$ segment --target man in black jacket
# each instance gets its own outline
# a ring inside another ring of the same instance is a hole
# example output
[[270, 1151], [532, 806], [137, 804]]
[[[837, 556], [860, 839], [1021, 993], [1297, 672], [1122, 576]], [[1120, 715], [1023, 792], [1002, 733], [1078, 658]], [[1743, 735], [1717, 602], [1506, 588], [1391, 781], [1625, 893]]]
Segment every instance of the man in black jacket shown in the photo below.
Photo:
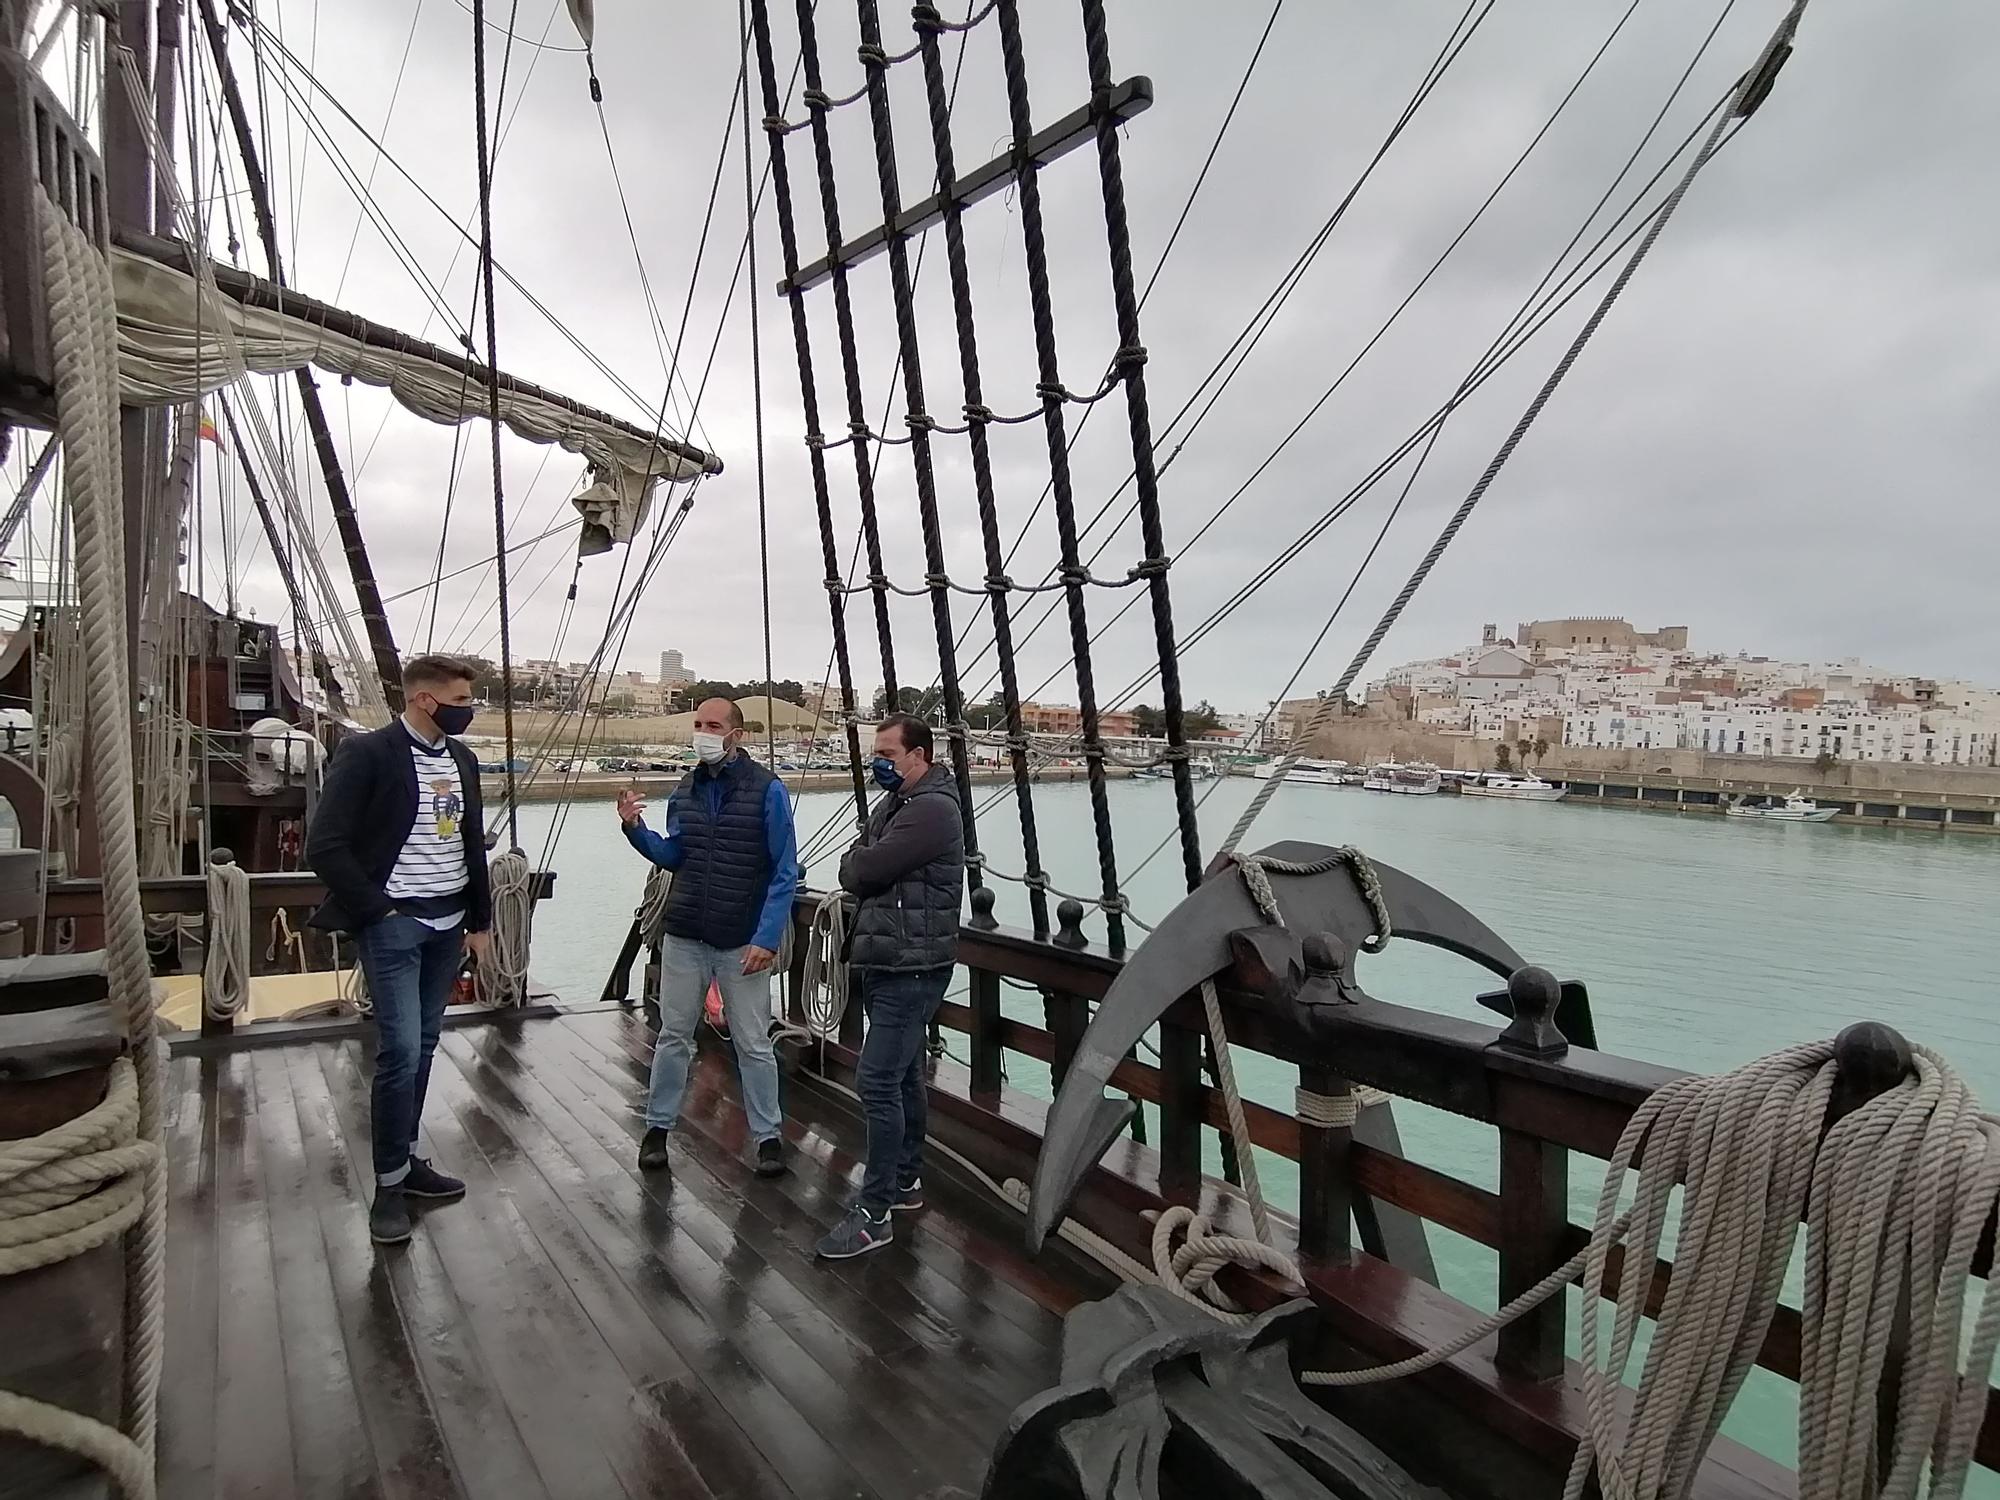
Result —
[[922, 1208], [921, 1170], [926, 1118], [924, 1042], [955, 966], [965, 863], [963, 829], [956, 785], [948, 771], [934, 765], [931, 727], [911, 715], [892, 715], [877, 727], [872, 768], [874, 779], [888, 793], [873, 808], [863, 835], [841, 860], [840, 885], [857, 896], [850, 956], [859, 976], [868, 1025], [855, 1079], [868, 1121], [867, 1169], [859, 1199], [842, 1223], [818, 1243], [817, 1254], [830, 1259], [849, 1258], [891, 1243], [891, 1212]]
[[307, 861], [327, 887], [328, 898], [312, 919], [312, 926], [353, 935], [378, 1031], [371, 1114], [376, 1191], [370, 1217], [370, 1237], [382, 1244], [402, 1243], [413, 1233], [408, 1199], [447, 1200], [463, 1196], [465, 1186], [414, 1154], [427, 1081], [447, 1002], [465, 954], [485, 953], [491, 909], [478, 765], [469, 750], [455, 739], [472, 721], [472, 668], [452, 657], [420, 655], [404, 666], [405, 711], [387, 727], [344, 741], [333, 758], [307, 838]]

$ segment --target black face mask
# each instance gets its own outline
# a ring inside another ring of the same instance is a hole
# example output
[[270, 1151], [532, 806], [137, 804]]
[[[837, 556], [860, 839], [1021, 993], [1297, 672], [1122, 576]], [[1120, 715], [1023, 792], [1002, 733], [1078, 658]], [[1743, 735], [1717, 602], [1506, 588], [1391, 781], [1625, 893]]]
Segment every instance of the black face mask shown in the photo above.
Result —
[[429, 713], [440, 731], [447, 735], [459, 735], [464, 733], [472, 723], [475, 713], [475, 706], [470, 704], [453, 704], [435, 703]]

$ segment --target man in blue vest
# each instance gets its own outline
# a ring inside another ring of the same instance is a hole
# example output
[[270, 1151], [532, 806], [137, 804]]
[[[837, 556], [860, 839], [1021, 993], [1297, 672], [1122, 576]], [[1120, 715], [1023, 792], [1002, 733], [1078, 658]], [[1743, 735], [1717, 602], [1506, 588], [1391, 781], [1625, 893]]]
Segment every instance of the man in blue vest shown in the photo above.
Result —
[[643, 856], [674, 875], [665, 911], [660, 990], [660, 1015], [639, 1165], [650, 1172], [668, 1167], [667, 1139], [680, 1113], [697, 1027], [711, 982], [719, 988], [737, 1061], [744, 1106], [756, 1147], [758, 1175], [777, 1176], [785, 1171], [777, 1062], [773, 1045], [770, 975], [791, 911], [799, 876], [791, 804], [783, 782], [741, 748], [746, 726], [736, 703], [711, 697], [696, 708], [691, 741], [700, 761], [669, 796], [664, 835], [645, 826], [643, 796], [634, 788], [619, 793], [618, 811], [626, 838]]

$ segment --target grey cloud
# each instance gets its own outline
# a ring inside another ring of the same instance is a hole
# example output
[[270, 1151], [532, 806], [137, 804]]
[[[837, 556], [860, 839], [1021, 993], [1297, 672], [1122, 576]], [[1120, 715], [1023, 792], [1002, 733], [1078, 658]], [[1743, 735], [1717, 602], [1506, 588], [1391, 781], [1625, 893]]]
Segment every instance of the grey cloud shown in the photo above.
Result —
[[[1970, 0], [1913, 7], [1816, 0], [1772, 99], [1704, 177], [1559, 396], [1383, 650], [1382, 664], [1454, 647], [1480, 623], [1579, 609], [1690, 624], [1697, 644], [1798, 656], [1862, 655], [1913, 670], [2000, 678], [2000, 637], [1986, 627], [2000, 342], [1993, 158], [2000, 109], [1986, 76], [2000, 15]], [[1168, 546], [1176, 553], [1400, 299], [1538, 127], [1615, 18], [1607, 6], [1555, 0], [1498, 8], [1360, 198], [1253, 361], [1161, 481]], [[1561, 124], [1389, 340], [1173, 574], [1176, 620], [1186, 632], [1442, 401], [1606, 184], [1716, 12], [1644, 5]], [[1161, 429], [1364, 163], [1462, 7], [1290, 6], [1144, 319], [1154, 422]], [[663, 372], [577, 56], [515, 52], [508, 91], [521, 101], [495, 187], [499, 256], [613, 368], [655, 402]], [[670, 331], [678, 323], [734, 73], [733, 7], [603, 7], [598, 38], [610, 127], [650, 282]], [[630, 632], [628, 665], [678, 645], [701, 671], [747, 677], [762, 671], [748, 335], [739, 291], [702, 408], [703, 429], [725, 458]], [[1125, 168], [1140, 275], [1153, 265], [1265, 14], [1164, 2], [1111, 8], [1115, 71], [1151, 75], [1160, 102], [1125, 131]], [[776, 235], [767, 212], [758, 240], [775, 652], [781, 675], [818, 676], [829, 653], [823, 572]], [[1400, 472], [1188, 659], [1189, 692], [1247, 708], [1278, 689], [1375, 532]], [[1303, 684], [1329, 682], [1534, 390], [1587, 304], [1581, 302], [1453, 422], [1363, 586]], [[439, 6], [420, 21], [388, 143], [440, 200], [463, 213], [473, 201], [467, 17]], [[1114, 346], [1094, 152], [1082, 150], [1046, 173], [1045, 192], [1064, 379], [1086, 390]], [[391, 593], [430, 577], [453, 439], [396, 412], [358, 488], [378, 569]], [[967, 219], [988, 404], [1025, 412], [1036, 380], [1017, 204], [995, 197]], [[321, 22], [316, 66], [357, 117], [381, 122], [410, 22], [406, 7], [373, 0]], [[650, 420], [510, 292], [501, 292], [501, 364], [638, 419]], [[1038, 120], [1083, 101], [1082, 52], [1072, 6], [1027, 5]], [[346, 254], [353, 209], [317, 160], [304, 174], [298, 283], [330, 293]], [[932, 237], [918, 294], [929, 410], [955, 421], [961, 393], [941, 235]], [[743, 180], [732, 145], [682, 358], [705, 359], [741, 233]], [[1005, 102], [990, 23], [971, 42], [954, 127], [962, 169], [1005, 143]], [[1663, 136], [1677, 140], [1750, 57], [1781, 6], [1737, 4]], [[556, 541], [515, 565], [517, 655], [548, 654], [572, 568]], [[853, 278], [867, 420], [880, 421], [897, 345], [881, 260]], [[937, 440], [943, 537], [953, 576], [974, 581], [984, 568], [963, 439]], [[1073, 458], [1078, 509], [1087, 518], [1131, 463], [1121, 398], [1093, 414]], [[429, 307], [364, 227], [343, 300], [413, 329]], [[925, 571], [908, 455], [895, 449], [879, 474], [887, 571], [910, 584]], [[1044, 437], [1033, 424], [994, 432], [996, 487], [1010, 539], [1048, 476]], [[446, 567], [491, 550], [486, 433], [471, 425]], [[866, 117], [858, 106], [836, 119], [845, 232], [880, 217]], [[576, 465], [558, 453], [528, 496], [541, 453], [507, 440], [507, 489], [523, 536], [559, 505]], [[441, 277], [459, 241], [382, 167], [375, 189], [422, 264]], [[928, 123], [914, 63], [893, 73], [905, 201], [930, 181]], [[836, 436], [847, 420], [830, 294], [809, 299], [823, 425]], [[1139, 607], [1096, 648], [1100, 684], [1123, 685], [1152, 659], [1150, 613]], [[585, 656], [601, 628], [620, 560], [585, 564], [564, 654]], [[928, 603], [894, 603], [899, 673], [927, 680], [936, 663]], [[789, 146], [803, 253], [825, 249], [807, 137]], [[860, 82], [847, 7], [824, 5], [829, 90]], [[857, 518], [852, 456], [834, 449], [827, 460], [843, 567]], [[1029, 686], [1063, 665], [1069, 633], [1060, 609], [1022, 653]], [[444, 587], [439, 644], [466, 605], [467, 647], [492, 588], [475, 574]], [[869, 603], [852, 599], [847, 616], [863, 690], [880, 678]], [[1046, 506], [1011, 572], [1040, 579], [1057, 545]], [[358, 389], [342, 395], [365, 447], [381, 398]], [[1098, 567], [1115, 577], [1139, 555], [1129, 526]], [[391, 606], [405, 643], [421, 635], [415, 595]], [[473, 268], [461, 254], [445, 300], [463, 310]], [[274, 577], [257, 573], [247, 593], [275, 613]], [[1092, 593], [1092, 619], [1107, 620], [1125, 596]], [[528, 4], [520, 25], [540, 36], [543, 6]], [[961, 628], [985, 605], [954, 597]]]

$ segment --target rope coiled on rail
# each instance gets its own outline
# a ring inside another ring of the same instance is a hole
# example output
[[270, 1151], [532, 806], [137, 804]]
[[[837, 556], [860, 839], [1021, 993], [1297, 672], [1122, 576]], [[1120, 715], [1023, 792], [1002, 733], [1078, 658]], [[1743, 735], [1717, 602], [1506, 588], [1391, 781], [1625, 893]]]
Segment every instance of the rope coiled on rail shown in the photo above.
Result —
[[206, 872], [206, 895], [209, 924], [203, 967], [203, 1007], [209, 1016], [223, 1020], [233, 1019], [247, 1007], [250, 997], [251, 965], [251, 925], [250, 882], [248, 874], [233, 861], [211, 859]]
[[533, 911], [533, 872], [527, 855], [517, 848], [494, 856], [489, 865], [492, 911], [489, 941], [479, 964], [479, 984], [488, 1004], [498, 1006], [518, 1006], [527, 1002]]

